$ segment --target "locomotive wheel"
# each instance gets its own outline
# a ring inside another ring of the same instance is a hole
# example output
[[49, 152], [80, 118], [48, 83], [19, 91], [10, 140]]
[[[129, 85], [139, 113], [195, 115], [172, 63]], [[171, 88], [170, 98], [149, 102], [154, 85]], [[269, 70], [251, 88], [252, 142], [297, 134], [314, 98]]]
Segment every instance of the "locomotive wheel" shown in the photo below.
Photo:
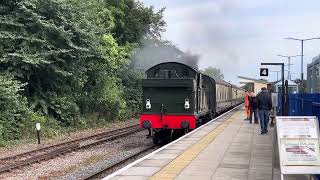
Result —
[[159, 143], [160, 139], [159, 136], [159, 132], [154, 132], [153, 136], [152, 137], [153, 143], [155, 144], [159, 144], [160, 142]]
[[203, 117], [199, 117], [199, 118], [196, 122], [196, 126], [197, 128], [201, 126], [203, 121]]
[[211, 114], [210, 112], [209, 117], [210, 118], [209, 121], [213, 119], [215, 116], [212, 112]]
[[210, 114], [209, 114], [205, 116], [205, 120], [204, 124], [205, 124], [211, 120], [210, 118]]
[[158, 131], [154, 131], [153, 138], [153, 143], [156, 144], [160, 144], [164, 142], [165, 140], [169, 140], [170, 136], [169, 138], [170, 134], [170, 131], [166, 130], [162, 130]]
[[153, 143], [155, 144], [159, 144], [159, 138], [155, 136], [153, 136], [152, 140], [153, 138]]

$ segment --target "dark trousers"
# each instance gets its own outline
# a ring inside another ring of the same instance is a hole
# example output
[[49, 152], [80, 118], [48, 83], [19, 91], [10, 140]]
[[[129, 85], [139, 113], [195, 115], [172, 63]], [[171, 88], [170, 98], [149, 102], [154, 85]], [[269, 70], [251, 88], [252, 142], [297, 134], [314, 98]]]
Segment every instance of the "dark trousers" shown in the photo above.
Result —
[[252, 121], [253, 114], [254, 116], [254, 122], [257, 123], [258, 123], [258, 109], [256, 109], [250, 108], [250, 124]]
[[259, 116], [260, 120], [261, 132], [263, 133], [267, 133], [268, 131], [267, 129], [269, 121], [270, 111], [266, 110], [259, 110]]

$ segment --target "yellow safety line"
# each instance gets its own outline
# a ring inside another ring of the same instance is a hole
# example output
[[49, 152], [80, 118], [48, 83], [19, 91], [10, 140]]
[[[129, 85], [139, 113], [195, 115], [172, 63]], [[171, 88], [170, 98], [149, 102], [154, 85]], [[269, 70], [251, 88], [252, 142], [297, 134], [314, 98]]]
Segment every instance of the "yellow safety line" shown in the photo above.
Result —
[[239, 111], [233, 115], [227, 120], [221, 124], [211, 132], [202, 138], [197, 143], [193, 145], [176, 158], [149, 179], [154, 180], [164, 180], [174, 179], [187, 165], [201, 153], [201, 151], [205, 149], [221, 132], [223, 132], [226, 127], [231, 123], [232, 123], [236, 116], [238, 116], [241, 111]]

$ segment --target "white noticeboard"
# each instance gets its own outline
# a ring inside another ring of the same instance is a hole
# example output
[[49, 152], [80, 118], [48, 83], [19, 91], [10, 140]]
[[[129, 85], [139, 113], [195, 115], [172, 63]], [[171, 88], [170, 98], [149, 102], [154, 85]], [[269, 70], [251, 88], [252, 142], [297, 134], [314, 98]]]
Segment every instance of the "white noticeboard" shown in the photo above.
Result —
[[276, 117], [277, 137], [279, 150], [280, 164], [281, 175], [286, 174], [320, 174], [320, 163], [319, 140], [319, 124], [317, 118], [312, 116], [280, 116]]
[[297, 138], [301, 139], [302, 138], [313, 138], [317, 139], [318, 138], [318, 134], [317, 119], [314, 117], [307, 118], [303, 117], [287, 118], [282, 118], [278, 117], [279, 121], [277, 121], [278, 133], [278, 137], [279, 135], [280, 139]]

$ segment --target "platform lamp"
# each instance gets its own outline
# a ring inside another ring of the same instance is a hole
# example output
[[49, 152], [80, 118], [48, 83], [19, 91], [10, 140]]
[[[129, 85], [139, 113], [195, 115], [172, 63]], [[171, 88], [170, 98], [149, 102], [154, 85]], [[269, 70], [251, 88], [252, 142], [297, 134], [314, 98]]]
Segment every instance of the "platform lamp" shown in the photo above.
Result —
[[300, 92], [303, 93], [304, 91], [304, 86], [303, 82], [304, 78], [303, 63], [304, 51], [304, 42], [307, 41], [318, 39], [320, 39], [320, 37], [315, 37], [313, 38], [302, 39], [294, 38], [285, 38], [283, 39], [291, 40], [300, 41], [301, 43], [301, 56], [300, 54], [301, 58], [301, 87]]
[[36, 127], [37, 133], [38, 144], [40, 144], [40, 130], [41, 128], [40, 123], [36, 123]]
[[278, 54], [277, 56], [283, 57], [288, 59], [288, 66], [287, 64], [288, 68], [288, 75], [287, 79], [290, 80], [290, 73], [291, 73], [290, 69], [291, 65], [294, 65], [292, 64], [291, 63], [291, 58], [293, 57], [297, 57], [302, 55], [297, 55], [291, 56]]

